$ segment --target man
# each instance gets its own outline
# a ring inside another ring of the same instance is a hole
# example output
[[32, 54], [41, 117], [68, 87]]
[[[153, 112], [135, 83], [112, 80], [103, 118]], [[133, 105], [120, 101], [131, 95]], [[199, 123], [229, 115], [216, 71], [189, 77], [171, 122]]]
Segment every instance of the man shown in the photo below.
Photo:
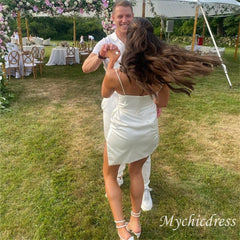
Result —
[[[113, 9], [112, 18], [116, 26], [116, 29], [114, 33], [107, 36], [97, 43], [92, 52], [84, 62], [82, 68], [84, 73], [88, 73], [97, 70], [99, 66], [103, 63], [104, 65], [104, 69], [106, 70], [108, 62], [107, 54], [107, 50], [116, 49], [116, 51], [120, 51], [121, 55], [116, 63], [115, 62], [114, 68], [120, 68], [121, 57], [124, 51], [125, 47], [127, 32], [128, 27], [134, 16], [132, 7], [130, 2], [126, 0], [119, 0], [114, 4]], [[152, 189], [148, 186], [150, 182], [151, 161], [150, 156], [143, 166], [142, 170], [144, 182], [144, 188], [145, 186], [141, 207], [143, 211], [147, 211], [151, 210], [152, 206], [152, 201], [150, 192]], [[109, 130], [111, 114], [117, 104], [118, 98], [116, 93], [109, 98], [104, 98], [102, 102], [104, 129], [105, 139]], [[125, 165], [121, 165], [119, 169], [118, 176], [117, 180], [118, 180], [119, 185], [123, 185], [123, 180], [122, 176]]]

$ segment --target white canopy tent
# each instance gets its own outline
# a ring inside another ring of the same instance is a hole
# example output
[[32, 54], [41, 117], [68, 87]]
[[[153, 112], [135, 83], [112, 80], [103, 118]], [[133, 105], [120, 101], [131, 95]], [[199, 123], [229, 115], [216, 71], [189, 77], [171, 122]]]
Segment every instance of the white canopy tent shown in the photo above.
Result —
[[[151, 4], [149, 4], [148, 0], [145, 0], [146, 4], [145, 5], [145, 17], [154, 17], [155, 15], [163, 17], [172, 18], [186, 18], [195, 16], [195, 10], [197, 4], [201, 5], [203, 9], [207, 16], [226, 15], [230, 15], [237, 11], [240, 13], [240, 3], [235, 0], [151, 0], [154, 7], [154, 14], [151, 9]], [[143, 0], [137, 0], [134, 9], [134, 14], [137, 18], [142, 16], [142, 6]]]
[[[137, 17], [142, 17], [143, 13], [144, 12], [145, 17], [154, 17], [158, 16], [168, 18], [184, 18], [195, 17], [195, 28], [196, 28], [196, 24], [198, 15], [203, 15], [206, 23], [218, 56], [222, 62], [222, 66], [229, 84], [231, 88], [232, 85], [228, 75], [227, 69], [222, 59], [217, 46], [213, 35], [206, 16], [223, 16], [236, 14], [240, 14], [240, 3], [235, 0], [153, 0], [149, 1], [141, 0], [137, 0], [134, 9], [134, 15]], [[194, 30], [194, 39], [195, 37], [196, 29]], [[142, 6], [144, 6], [144, 11], [143, 11]]]

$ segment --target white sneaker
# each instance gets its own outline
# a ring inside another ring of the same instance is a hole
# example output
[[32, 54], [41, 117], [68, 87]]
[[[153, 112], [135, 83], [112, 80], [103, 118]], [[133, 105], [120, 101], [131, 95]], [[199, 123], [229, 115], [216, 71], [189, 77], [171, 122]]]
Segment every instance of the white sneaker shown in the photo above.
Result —
[[144, 189], [143, 197], [142, 201], [141, 208], [143, 211], [150, 211], [152, 208], [153, 204], [151, 196], [150, 191], [152, 191], [152, 189], [148, 187]]

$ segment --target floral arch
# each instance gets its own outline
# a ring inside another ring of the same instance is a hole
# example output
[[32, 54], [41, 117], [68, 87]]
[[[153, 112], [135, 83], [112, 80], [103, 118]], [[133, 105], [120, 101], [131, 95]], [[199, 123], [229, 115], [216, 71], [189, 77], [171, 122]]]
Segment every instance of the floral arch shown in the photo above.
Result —
[[11, 31], [8, 25], [8, 19], [18, 17], [20, 22], [20, 16], [27, 15], [41, 14], [42, 13], [52, 16], [57, 16], [67, 14], [69, 13], [73, 16], [78, 16], [82, 14], [88, 13], [92, 13], [103, 18], [102, 22], [103, 28], [106, 33], [113, 31], [114, 27], [111, 21], [111, 15], [112, 7], [115, 1], [116, 0], [8, 0], [0, 3], [0, 110], [1, 108], [1, 103], [4, 99], [3, 93], [5, 89], [6, 81], [4, 71], [5, 73], [4, 64], [4, 56], [7, 52], [6, 45], [9, 39], [9, 35]]
[[102, 16], [104, 18], [103, 23], [104, 30], [109, 30], [111, 25], [109, 20], [110, 18], [110, 14], [114, 0], [51, 0], [19, 0], [21, 1], [13, 0], [14, 1], [8, 0], [7, 3], [0, 3], [0, 49], [2, 54], [5, 50], [5, 42], [7, 41], [10, 30], [8, 23], [9, 18], [14, 18], [20, 15], [31, 15], [44, 13], [50, 16], [56, 16], [63, 15], [69, 13], [74, 16], [75, 15], [80, 15], [86, 13], [93, 13], [98, 16]]

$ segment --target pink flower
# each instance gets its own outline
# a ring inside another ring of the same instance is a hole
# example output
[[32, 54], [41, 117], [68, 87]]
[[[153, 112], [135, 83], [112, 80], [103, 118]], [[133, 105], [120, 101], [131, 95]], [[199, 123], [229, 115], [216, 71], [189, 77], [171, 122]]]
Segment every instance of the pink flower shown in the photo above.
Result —
[[84, 13], [84, 10], [82, 8], [78, 11], [82, 14]]
[[58, 8], [58, 13], [60, 13], [61, 14], [64, 10], [62, 8]]
[[4, 10], [3, 9], [3, 6], [1, 4], [0, 6], [0, 11]]
[[108, 3], [107, 0], [102, 0], [102, 1], [104, 8], [107, 8], [108, 7]]
[[37, 6], [34, 6], [33, 9], [36, 13], [38, 10]]
[[50, 7], [52, 7], [52, 5], [49, 0], [45, 0], [46, 5]]

